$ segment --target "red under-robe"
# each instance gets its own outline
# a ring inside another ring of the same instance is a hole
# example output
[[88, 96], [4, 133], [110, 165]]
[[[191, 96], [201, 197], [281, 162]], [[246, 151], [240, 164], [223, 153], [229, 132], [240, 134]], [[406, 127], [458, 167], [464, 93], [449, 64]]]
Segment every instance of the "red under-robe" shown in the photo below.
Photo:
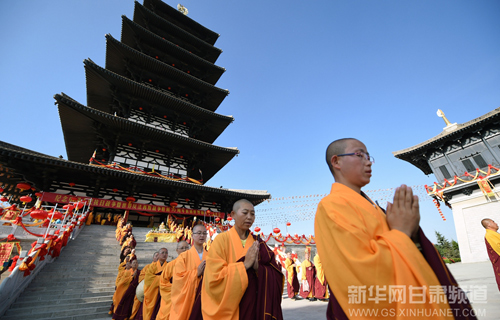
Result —
[[500, 257], [491, 246], [485, 238], [485, 240], [488, 254], [493, 267], [496, 280], [499, 289], [500, 291]]
[[[113, 320], [127, 320], [131, 315], [137, 286], [139, 282], [139, 277], [137, 274], [133, 279], [128, 288], [125, 292], [118, 305], [115, 310], [113, 317]], [[140, 274], [140, 269], [137, 273]]]
[[[315, 267], [313, 263], [307, 260], [304, 260], [301, 265], [302, 271], [302, 278], [300, 284], [301, 284], [299, 292], [299, 295], [303, 298], [313, 298], [314, 296], [314, 288], [315, 282], [314, 282], [316, 275], [316, 271]], [[303, 281], [307, 281], [309, 286], [309, 290], [308, 291], [304, 291]]]
[[286, 276], [287, 282], [287, 293], [289, 298], [293, 298], [296, 296], [299, 291], [300, 287], [295, 266], [293, 266], [293, 261], [287, 258], [285, 261]]

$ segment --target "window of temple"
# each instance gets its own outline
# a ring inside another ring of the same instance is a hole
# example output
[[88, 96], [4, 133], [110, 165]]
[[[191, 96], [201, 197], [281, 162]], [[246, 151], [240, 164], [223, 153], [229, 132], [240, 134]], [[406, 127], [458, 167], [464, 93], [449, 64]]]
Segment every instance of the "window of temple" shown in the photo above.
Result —
[[475, 155], [477, 156], [473, 156], [474, 161], [475, 161], [478, 166], [478, 168], [484, 168], [488, 166], [488, 165], [485, 161], [481, 155]]
[[451, 177], [451, 176], [448, 170], [445, 165], [440, 166], [439, 168], [445, 179], [450, 179]]
[[462, 160], [462, 163], [466, 169], [467, 172], [472, 172], [476, 171], [476, 169], [472, 162], [468, 159], [464, 159], [466, 160]]

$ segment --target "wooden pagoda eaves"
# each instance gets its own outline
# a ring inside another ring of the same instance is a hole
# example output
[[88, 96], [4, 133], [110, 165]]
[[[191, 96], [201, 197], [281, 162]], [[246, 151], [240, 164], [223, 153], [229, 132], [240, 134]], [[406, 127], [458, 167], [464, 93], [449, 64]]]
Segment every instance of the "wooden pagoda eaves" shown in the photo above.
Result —
[[106, 69], [123, 76], [139, 82], [142, 82], [176, 96], [183, 100], [187, 100], [196, 105], [211, 111], [216, 111], [224, 99], [229, 94], [228, 90], [222, 89], [201, 80], [185, 72], [181, 71], [170, 65], [142, 53], [120, 42], [108, 34], [106, 37]]
[[432, 170], [427, 160], [430, 154], [437, 150], [443, 150], [452, 144], [463, 143], [466, 137], [473, 135], [478, 136], [482, 136], [482, 133], [485, 132], [493, 127], [498, 128], [500, 125], [500, 108], [498, 108], [482, 116], [462, 124], [457, 125], [456, 129], [452, 131], [443, 131], [438, 135], [430, 139], [412, 147], [393, 152], [393, 155], [397, 158], [408, 162], [415, 166], [424, 172], [424, 174], [433, 174]]
[[171, 7], [162, 1], [160, 0], [144, 0], [144, 6], [158, 15], [199, 38], [208, 43], [214, 45], [218, 38], [219, 34], [207, 28]]
[[[0, 184], [4, 186], [5, 192], [18, 198], [20, 191], [14, 187], [18, 182], [29, 182], [37, 190], [32, 193], [41, 191], [52, 192], [66, 190], [65, 194], [80, 195], [84, 193], [89, 197], [107, 198], [112, 197], [117, 200], [124, 200], [129, 196], [134, 196], [143, 203], [149, 201], [159, 201], [167, 205], [172, 201], [177, 201], [181, 206], [188, 205], [195, 209], [199, 209], [204, 206], [216, 211], [229, 212], [233, 203], [238, 199], [245, 198], [256, 205], [271, 197], [266, 191], [258, 191], [232, 190], [221, 188], [217, 188], [180, 181], [169, 180], [153, 176], [122, 171], [80, 163], [46, 155], [0, 141], [0, 172], [5, 173], [0, 175]], [[198, 199], [195, 204], [191, 199]], [[76, 184], [70, 187], [71, 183]]]
[[82, 105], [65, 95], [54, 95], [57, 102], [68, 156], [69, 160], [84, 163], [88, 163], [95, 149], [98, 142], [104, 142], [110, 149], [122, 145], [131, 144], [147, 150], [160, 150], [164, 154], [170, 154], [174, 157], [181, 157], [191, 163], [190, 170], [196, 173], [201, 169], [204, 183], [206, 182], [231, 160], [240, 151], [236, 148], [224, 148], [173, 133], [158, 129], [135, 122]]
[[212, 144], [234, 119], [233, 117], [221, 115], [179, 99], [166, 92], [157, 90], [144, 84], [138, 83], [102, 68], [89, 60], [84, 60], [85, 65], [87, 88], [87, 102], [89, 107], [113, 114], [116, 113], [128, 119], [132, 110], [141, 110], [147, 118], [151, 115], [160, 118], [165, 118], [176, 123], [182, 123], [190, 129], [189, 136]]
[[135, 2], [134, 14], [133, 21], [148, 30], [174, 43], [204, 59], [213, 63], [216, 61], [222, 52], [222, 50], [200, 39], [165, 19], [146, 8], [137, 2]]
[[[143, 53], [155, 58], [157, 56], [162, 61], [168, 64], [172, 64], [184, 71], [190, 70], [193, 76], [211, 84], [215, 84], [225, 71], [225, 68], [220, 67], [208, 61], [203, 59], [192, 53], [144, 28], [126, 17], [122, 15], [122, 25], [121, 42]], [[163, 56], [167, 55], [168, 59]]]

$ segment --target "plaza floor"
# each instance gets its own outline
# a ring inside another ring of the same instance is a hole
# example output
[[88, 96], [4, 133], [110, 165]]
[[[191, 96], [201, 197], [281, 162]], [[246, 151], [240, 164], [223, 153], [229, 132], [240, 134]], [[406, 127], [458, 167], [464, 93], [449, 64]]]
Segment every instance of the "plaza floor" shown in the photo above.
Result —
[[[489, 261], [477, 263], [467, 263], [465, 264], [459, 263], [448, 265], [451, 272], [459, 284], [467, 294], [471, 300], [477, 299], [472, 304], [474, 310], [477, 314], [477, 318], [483, 320], [495, 320], [500, 319], [500, 292], [496, 283], [491, 263]], [[292, 300], [286, 297], [282, 302], [283, 315], [285, 320], [325, 319], [326, 319], [326, 313], [327, 303], [319, 301], [311, 302], [307, 300]], [[479, 290], [481, 291], [481, 296], [474, 296]]]

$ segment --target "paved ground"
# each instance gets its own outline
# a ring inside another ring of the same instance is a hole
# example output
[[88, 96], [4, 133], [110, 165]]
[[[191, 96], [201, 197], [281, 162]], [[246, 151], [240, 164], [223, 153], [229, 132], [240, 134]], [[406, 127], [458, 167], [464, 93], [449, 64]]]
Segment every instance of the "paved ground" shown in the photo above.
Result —
[[[483, 320], [495, 320], [500, 319], [500, 293], [496, 283], [491, 263], [487, 262], [463, 264], [459, 263], [448, 265], [450, 270], [460, 285], [471, 299], [477, 296], [477, 301], [473, 303], [473, 307], [477, 314], [477, 318]], [[285, 297], [282, 303], [282, 307], [285, 320], [325, 319], [326, 319], [326, 311], [327, 303], [319, 301], [311, 302], [307, 300], [298, 300], [294, 301]]]

